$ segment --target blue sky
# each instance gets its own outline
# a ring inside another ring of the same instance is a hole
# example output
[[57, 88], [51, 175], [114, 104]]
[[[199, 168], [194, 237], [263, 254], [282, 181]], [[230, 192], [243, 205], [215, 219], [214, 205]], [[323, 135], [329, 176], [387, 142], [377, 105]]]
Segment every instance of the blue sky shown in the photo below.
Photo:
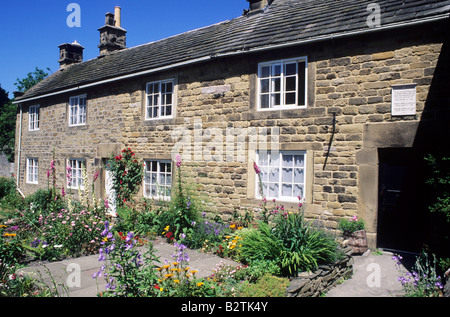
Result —
[[[2, 33], [0, 49], [0, 86], [7, 91], [12, 99], [12, 92], [17, 90], [14, 84], [18, 78], [22, 79], [37, 67], [45, 70], [50, 67], [51, 72], [58, 70], [59, 44], [76, 41], [85, 47], [84, 54], [84, 60], [89, 60], [98, 56], [99, 33], [98, 28], [104, 25], [106, 12], [114, 12], [114, 6], [120, 6], [122, 10], [122, 27], [127, 30], [127, 47], [132, 47], [198, 28], [238, 17], [248, 6], [247, 0], [84, 0], [71, 0], [9, 1], [1, 0], [0, 19], [0, 29]], [[70, 2], [79, 4], [81, 11], [81, 27], [69, 27], [66, 22], [67, 18], [71, 13], [66, 10]]]

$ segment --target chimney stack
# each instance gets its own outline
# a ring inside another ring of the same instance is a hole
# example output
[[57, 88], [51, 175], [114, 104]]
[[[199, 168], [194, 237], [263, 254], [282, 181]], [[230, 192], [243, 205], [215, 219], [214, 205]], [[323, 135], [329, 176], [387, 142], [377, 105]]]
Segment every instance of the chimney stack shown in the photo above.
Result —
[[265, 7], [269, 5], [274, 1], [272, 0], [247, 0], [248, 3], [249, 1], [249, 12], [261, 10], [265, 8]]
[[126, 48], [126, 35], [127, 31], [121, 27], [121, 7], [115, 7], [115, 13], [106, 13], [105, 24], [104, 26], [98, 29], [100, 32], [100, 45], [98, 46], [100, 50], [100, 56], [108, 55], [109, 53]]
[[60, 69], [64, 69], [73, 64], [77, 63], [81, 63], [83, 60], [83, 53], [84, 47], [75, 41], [72, 43], [65, 43], [58, 46], [60, 49], [60, 58], [58, 61], [60, 64]]

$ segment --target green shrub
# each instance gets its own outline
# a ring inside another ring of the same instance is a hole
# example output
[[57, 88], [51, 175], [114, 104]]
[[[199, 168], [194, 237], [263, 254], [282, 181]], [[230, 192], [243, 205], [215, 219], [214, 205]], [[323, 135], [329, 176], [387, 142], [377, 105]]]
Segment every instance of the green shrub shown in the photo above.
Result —
[[283, 245], [272, 232], [271, 228], [266, 222], [258, 222], [258, 229], [252, 228], [246, 228], [241, 230], [242, 238], [240, 252], [241, 250], [241, 256], [244, 261], [251, 262], [261, 260], [277, 261], [283, 249]]
[[15, 179], [11, 178], [0, 177], [0, 210], [4, 217], [9, 217], [11, 212], [12, 212], [16, 209], [21, 209], [25, 206], [24, 201], [21, 195], [17, 192], [16, 188]]
[[243, 229], [242, 232], [243, 239], [241, 243], [241, 254], [243, 258], [250, 262], [258, 260], [267, 260], [275, 262], [280, 268], [282, 276], [296, 276], [299, 272], [315, 270], [320, 263], [327, 263], [332, 262], [336, 259], [337, 253], [337, 242], [322, 230], [313, 227], [305, 222], [301, 213], [292, 213], [285, 216], [279, 216], [273, 229], [267, 224], [263, 222], [259, 223], [258, 229]]
[[15, 180], [12, 178], [10, 178], [0, 177], [0, 199], [4, 198], [4, 197], [13, 193], [16, 191], [16, 187]]
[[289, 280], [287, 278], [283, 278], [267, 274], [258, 279], [256, 283], [243, 282], [245, 283], [242, 286], [240, 291], [239, 296], [246, 297], [286, 297], [286, 290], [289, 284]]
[[358, 219], [357, 216], [354, 216], [350, 219], [344, 218], [340, 219], [339, 223], [338, 228], [345, 233], [350, 234], [357, 231], [365, 229], [365, 223], [362, 219]]

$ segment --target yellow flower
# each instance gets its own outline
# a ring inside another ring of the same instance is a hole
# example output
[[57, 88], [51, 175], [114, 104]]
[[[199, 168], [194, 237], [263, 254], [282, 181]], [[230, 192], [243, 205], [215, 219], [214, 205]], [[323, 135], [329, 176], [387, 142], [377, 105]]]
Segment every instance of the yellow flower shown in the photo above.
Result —
[[163, 268], [165, 269], [167, 269], [171, 266], [169, 265], [164, 265]]
[[178, 284], [181, 282], [177, 279], [175, 279], [174, 282]]
[[197, 270], [192, 270], [191, 272], [194, 276], [198, 271]]
[[164, 228], [165, 231], [169, 231], [170, 226], [169, 225]]
[[10, 237], [14, 237], [17, 235], [14, 233], [5, 233], [4, 236]]
[[174, 274], [165, 274], [164, 276], [165, 278], [169, 278], [174, 276]]
[[180, 263], [176, 262], [173, 262], [172, 265], [174, 266], [176, 266]]
[[199, 282], [198, 284], [197, 282], [197, 287], [199, 287], [205, 284], [203, 282]]
[[0, 225], [0, 228], [6, 228], [8, 226], [4, 225]]
[[102, 239], [103, 242], [107, 242], [108, 240], [108, 238], [106, 237]]
[[233, 224], [229, 226], [231, 229], [235, 228], [236, 226], [237, 225]]
[[240, 226], [242, 227], [238, 227], [238, 230], [240, 230], [244, 227]]

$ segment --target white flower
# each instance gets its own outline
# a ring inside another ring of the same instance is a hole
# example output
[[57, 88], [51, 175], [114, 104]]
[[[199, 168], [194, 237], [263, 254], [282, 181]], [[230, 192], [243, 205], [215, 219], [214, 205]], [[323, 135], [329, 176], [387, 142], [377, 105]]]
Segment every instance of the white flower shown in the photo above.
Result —
[[54, 248], [60, 248], [64, 245], [61, 244], [59, 245], [54, 245]]

